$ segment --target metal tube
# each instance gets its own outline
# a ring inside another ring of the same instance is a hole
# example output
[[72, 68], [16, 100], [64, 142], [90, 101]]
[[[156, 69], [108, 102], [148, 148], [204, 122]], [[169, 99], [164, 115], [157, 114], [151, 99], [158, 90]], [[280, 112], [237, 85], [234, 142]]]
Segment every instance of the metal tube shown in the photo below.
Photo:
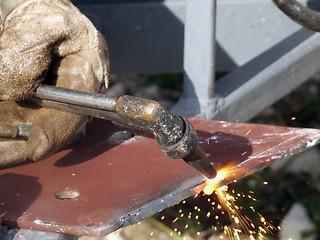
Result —
[[121, 116], [114, 112], [108, 111], [92, 108], [76, 105], [65, 103], [55, 101], [36, 98], [30, 98], [27, 100], [35, 104], [44, 107], [52, 108], [72, 113], [83, 115], [85, 115], [98, 118], [112, 121], [115, 125], [119, 125], [125, 127], [127, 127], [127, 121], [123, 120]]
[[78, 114], [87, 115], [99, 118], [110, 120], [117, 125], [147, 131], [152, 131], [158, 144], [163, 153], [172, 158], [182, 158], [201, 173], [210, 178], [214, 177], [217, 173], [208, 160], [202, 149], [197, 145], [198, 139], [196, 131], [187, 120], [178, 116], [172, 114], [162, 107], [158, 102], [124, 95], [116, 99], [105, 96], [101, 94], [93, 94], [49, 86], [41, 85], [36, 91], [33, 98], [27, 99], [30, 101], [41, 106], [53, 108]]
[[60, 102], [87, 107], [95, 109], [99, 109], [109, 111], [115, 111], [116, 103], [116, 98], [111, 97], [101, 94], [84, 92], [63, 88], [52, 86], [41, 84], [36, 90], [34, 97], [53, 101]]
[[308, 29], [312, 30], [313, 31], [320, 32], [320, 13], [309, 8], [305, 7], [296, 1], [294, 0], [273, 0], [273, 1], [281, 11], [282, 11], [294, 21]]

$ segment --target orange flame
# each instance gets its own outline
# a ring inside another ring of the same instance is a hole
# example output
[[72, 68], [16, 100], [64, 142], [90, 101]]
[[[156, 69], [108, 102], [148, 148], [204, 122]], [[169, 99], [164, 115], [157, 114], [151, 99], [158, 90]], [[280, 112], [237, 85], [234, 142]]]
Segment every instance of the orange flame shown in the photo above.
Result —
[[211, 195], [216, 189], [220, 181], [224, 179], [226, 177], [227, 173], [227, 171], [225, 170], [221, 170], [217, 172], [217, 176], [213, 179], [207, 179], [206, 183], [205, 181], [205, 186], [203, 192], [207, 195]]

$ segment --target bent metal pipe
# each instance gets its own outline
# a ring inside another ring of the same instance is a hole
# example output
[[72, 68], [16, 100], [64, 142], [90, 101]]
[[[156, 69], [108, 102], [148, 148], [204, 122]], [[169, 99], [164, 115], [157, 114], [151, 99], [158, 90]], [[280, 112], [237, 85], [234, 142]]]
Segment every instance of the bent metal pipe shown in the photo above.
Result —
[[139, 98], [125, 95], [118, 98], [109, 97], [103, 94], [89, 93], [51, 86], [45, 85], [40, 85], [34, 94], [34, 96], [28, 100], [42, 106], [59, 109], [65, 111], [111, 120], [114, 124], [135, 129], [152, 132], [154, 135], [158, 145], [164, 154], [175, 159], [182, 158], [191, 166], [204, 175], [209, 178], [214, 178], [216, 175], [216, 171], [213, 166], [208, 160], [202, 148], [198, 144], [198, 137], [196, 131], [188, 120], [170, 113], [165, 109], [156, 101]]

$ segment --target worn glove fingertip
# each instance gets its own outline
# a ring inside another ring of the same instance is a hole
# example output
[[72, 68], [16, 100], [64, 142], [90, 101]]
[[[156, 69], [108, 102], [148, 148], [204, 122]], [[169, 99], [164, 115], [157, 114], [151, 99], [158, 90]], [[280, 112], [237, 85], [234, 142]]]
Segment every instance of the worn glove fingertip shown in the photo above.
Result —
[[50, 143], [48, 135], [45, 132], [42, 128], [38, 127], [33, 127], [31, 130], [29, 137], [27, 149], [27, 153], [28, 159], [29, 159], [33, 161], [37, 161], [42, 159], [49, 154], [51, 144]]
[[0, 168], [4, 168], [9, 167], [23, 162], [27, 159], [26, 148], [27, 150], [27, 145], [26, 141], [22, 140], [15, 140], [1, 139], [0, 142]]

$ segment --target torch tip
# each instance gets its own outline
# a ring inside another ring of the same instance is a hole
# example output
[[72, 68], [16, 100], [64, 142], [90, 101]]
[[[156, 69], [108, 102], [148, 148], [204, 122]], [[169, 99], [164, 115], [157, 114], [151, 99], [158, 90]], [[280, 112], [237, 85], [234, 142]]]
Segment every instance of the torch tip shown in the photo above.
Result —
[[203, 149], [198, 145], [196, 145], [196, 146], [191, 153], [184, 158], [184, 159], [187, 163], [198, 171], [203, 175], [208, 178], [211, 179], [215, 178], [217, 174], [217, 171], [215, 170], [213, 165], [209, 160], [205, 154]]

